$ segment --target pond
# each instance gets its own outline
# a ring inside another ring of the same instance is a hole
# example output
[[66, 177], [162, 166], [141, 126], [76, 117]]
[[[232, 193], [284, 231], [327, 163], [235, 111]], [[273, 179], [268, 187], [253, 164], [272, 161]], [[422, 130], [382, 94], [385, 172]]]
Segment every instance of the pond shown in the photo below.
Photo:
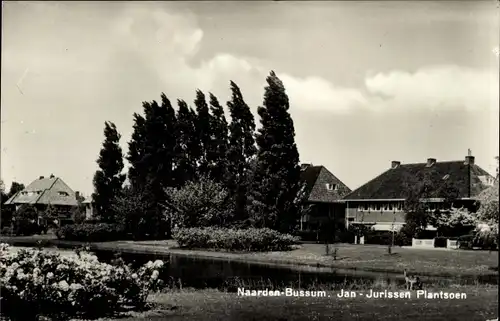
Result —
[[[237, 287], [245, 286], [256, 289], [261, 288], [288, 287], [313, 289], [318, 286], [327, 286], [333, 289], [337, 289], [351, 286], [366, 288], [375, 284], [385, 286], [392, 285], [400, 287], [404, 287], [404, 279], [403, 274], [369, 272], [365, 271], [315, 267], [299, 265], [294, 266], [281, 264], [246, 263], [220, 259], [199, 258], [183, 255], [171, 254], [167, 257], [150, 254], [123, 254], [119, 256], [126, 262], [136, 266], [140, 266], [150, 260], [160, 259], [168, 262], [164, 278], [175, 285], [179, 286], [179, 280], [182, 287], [205, 288], [216, 288], [236, 291]], [[459, 284], [475, 284], [479, 283], [498, 284], [498, 277], [491, 276], [462, 278]], [[456, 283], [457, 280], [442, 278], [421, 278], [424, 282], [442, 285]], [[108, 251], [95, 252], [101, 261], [109, 262], [115, 258], [115, 253]]]
[[[244, 287], [256, 289], [289, 287], [305, 289], [317, 289], [318, 287], [336, 289], [348, 287], [357, 287], [366, 288], [376, 284], [387, 286], [392, 285], [403, 288], [404, 284], [403, 274], [379, 273], [362, 271], [287, 265], [246, 263], [218, 259], [198, 258], [183, 255], [171, 254], [166, 256], [162, 255], [121, 253], [120, 258], [136, 267], [146, 263], [150, 260], [160, 259], [166, 262], [166, 269], [161, 277], [171, 286], [188, 288], [216, 288], [231, 291], [236, 291], [238, 287]], [[462, 278], [459, 284], [474, 284], [479, 283], [498, 284], [498, 277], [489, 275], [484, 277]], [[108, 263], [117, 258], [113, 251], [100, 250], [93, 253], [102, 261]], [[430, 279], [422, 278], [425, 283], [432, 283], [441, 285], [457, 283], [457, 280], [438, 278]], [[50, 251], [57, 251], [64, 255], [71, 254], [72, 250], [49, 248]]]

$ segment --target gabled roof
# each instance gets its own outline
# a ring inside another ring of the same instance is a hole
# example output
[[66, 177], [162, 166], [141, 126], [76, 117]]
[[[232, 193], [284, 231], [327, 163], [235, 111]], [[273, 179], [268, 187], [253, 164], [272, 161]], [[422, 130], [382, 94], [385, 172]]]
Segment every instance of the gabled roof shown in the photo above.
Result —
[[[469, 164], [463, 161], [447, 161], [443, 162], [435, 162], [431, 167], [424, 163], [403, 164], [390, 169], [355, 190], [343, 198], [346, 200], [406, 199], [408, 191], [408, 186], [423, 174], [427, 175], [436, 187], [441, 186], [446, 179], [449, 185], [457, 190], [460, 198], [472, 198], [488, 187], [487, 181], [491, 181], [493, 178], [489, 173], [473, 163]], [[429, 197], [440, 198], [436, 189], [436, 193], [431, 192]]]
[[[308, 202], [326, 202], [330, 203], [337, 202], [342, 199], [342, 197], [351, 191], [348, 187], [327, 169], [323, 166], [314, 166], [311, 164], [301, 164], [301, 182], [305, 184], [305, 196]], [[332, 190], [328, 190], [326, 184], [331, 184], [336, 186], [336, 188]]]
[[6, 201], [5, 205], [18, 204], [36, 204], [77, 206], [76, 193], [58, 177], [51, 176], [47, 178], [41, 177], [30, 184], [23, 190], [13, 195], [10, 199]]

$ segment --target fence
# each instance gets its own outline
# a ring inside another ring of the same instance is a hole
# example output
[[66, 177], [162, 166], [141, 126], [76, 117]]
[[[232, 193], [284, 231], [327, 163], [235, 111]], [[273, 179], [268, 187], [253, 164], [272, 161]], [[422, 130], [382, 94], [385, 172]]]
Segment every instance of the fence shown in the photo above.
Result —
[[435, 244], [435, 240], [433, 239], [418, 239], [412, 238], [412, 247], [433, 248], [434, 248]]

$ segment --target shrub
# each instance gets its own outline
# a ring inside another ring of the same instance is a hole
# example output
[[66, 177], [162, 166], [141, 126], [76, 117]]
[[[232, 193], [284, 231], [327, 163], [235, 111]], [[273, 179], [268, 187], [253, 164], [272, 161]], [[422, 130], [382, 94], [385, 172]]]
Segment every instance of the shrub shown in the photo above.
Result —
[[443, 248], [447, 247], [447, 242], [448, 238], [446, 237], [435, 237], [434, 240], [434, 247]]
[[271, 229], [265, 228], [260, 229], [256, 228], [240, 229], [216, 228], [182, 228], [174, 231], [174, 238], [178, 243], [180, 247], [193, 249], [195, 248], [240, 251], [245, 251], [249, 252], [256, 251], [279, 251], [290, 250], [294, 244], [298, 244], [300, 238], [287, 234], [283, 234]]
[[217, 226], [221, 227], [226, 226], [232, 221], [232, 210], [228, 192], [222, 185], [204, 177], [197, 181], [191, 181], [182, 187], [178, 188], [167, 188], [166, 192], [172, 212], [173, 222], [182, 228]]
[[163, 266], [163, 261], [150, 262], [137, 270], [133, 270], [127, 266], [112, 266], [98, 261], [96, 257], [84, 252], [70, 256], [62, 256], [58, 254], [34, 249], [15, 252], [10, 251], [8, 245], [0, 244], [0, 286], [2, 314], [12, 320], [34, 320], [39, 316], [46, 316], [55, 317], [61, 320], [67, 320], [73, 317], [89, 316], [98, 317], [112, 314], [125, 306], [143, 307], [149, 293], [159, 289], [164, 283], [157, 278]]
[[91, 224], [85, 223], [83, 224], [72, 224], [66, 225], [58, 229], [56, 232], [58, 239], [64, 240], [86, 242], [101, 242], [118, 240], [127, 238], [121, 225], [115, 224], [101, 223]]

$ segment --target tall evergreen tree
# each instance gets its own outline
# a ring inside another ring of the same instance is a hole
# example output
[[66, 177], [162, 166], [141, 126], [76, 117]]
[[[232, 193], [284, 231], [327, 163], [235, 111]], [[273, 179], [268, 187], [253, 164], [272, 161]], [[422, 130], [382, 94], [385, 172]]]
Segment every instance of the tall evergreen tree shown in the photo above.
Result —
[[300, 176], [299, 155], [294, 138], [295, 134], [293, 121], [289, 112], [289, 100], [283, 84], [272, 70], [266, 80], [268, 84], [265, 88], [263, 106], [258, 108], [262, 126], [256, 137], [256, 141], [259, 148], [257, 159], [256, 171], [253, 180], [251, 195], [251, 211], [260, 225], [287, 232], [295, 226], [299, 213], [299, 205], [296, 201], [300, 186], [299, 182]]
[[94, 190], [93, 197], [98, 215], [105, 222], [115, 222], [115, 214], [110, 205], [114, 198], [120, 194], [126, 176], [122, 172], [124, 166], [122, 150], [119, 143], [121, 136], [118, 132], [114, 123], [110, 122], [105, 122], [105, 126], [104, 131], [105, 139], [97, 162], [99, 167], [94, 176]]
[[196, 130], [198, 135], [200, 151], [199, 159], [198, 174], [202, 176], [205, 176], [209, 174], [209, 165], [208, 154], [211, 147], [212, 134], [211, 121], [211, 117], [204, 93], [197, 89], [196, 94], [195, 105], [197, 114], [196, 121]]
[[177, 129], [178, 141], [176, 149], [176, 166], [175, 177], [178, 183], [177, 186], [182, 186], [187, 182], [196, 179], [197, 175], [197, 169], [200, 152], [200, 145], [195, 124], [196, 120], [196, 115], [194, 110], [190, 109], [185, 101], [181, 100], [178, 100], [177, 123]]
[[175, 158], [176, 135], [175, 131], [176, 125], [176, 121], [175, 112], [171, 104], [166, 95], [162, 93], [161, 98], [161, 106], [155, 101], [143, 103], [144, 117], [135, 114], [134, 132], [131, 140], [129, 144], [129, 152], [128, 159], [131, 164], [129, 173], [132, 189], [149, 194], [152, 207], [144, 218], [152, 227], [151, 234], [162, 235], [164, 231], [168, 233], [168, 225], [163, 225], [162, 211], [159, 204], [164, 201], [165, 197], [164, 188], [175, 186], [176, 183], [174, 179], [173, 172]]
[[245, 101], [239, 88], [232, 80], [230, 84], [232, 95], [232, 99], [227, 103], [231, 117], [229, 141], [229, 147], [227, 153], [227, 178], [226, 183], [234, 201], [235, 207], [235, 216], [236, 220], [243, 220], [248, 217], [246, 209], [248, 184], [248, 178], [250, 166], [250, 162], [257, 152], [254, 139], [255, 127], [254, 117]]
[[227, 163], [226, 156], [228, 149], [228, 124], [226, 120], [223, 107], [219, 103], [216, 97], [210, 92], [210, 99], [211, 123], [210, 123], [212, 138], [210, 142], [210, 146], [207, 150], [207, 160], [209, 165], [210, 178], [217, 182], [223, 182]]
[[148, 174], [147, 172], [147, 168], [144, 164], [143, 158], [145, 157], [146, 151], [146, 121], [144, 117], [137, 113], [133, 114], [134, 119], [133, 132], [130, 140], [128, 144], [128, 152], [127, 159], [130, 165], [128, 173], [128, 178], [132, 189], [140, 186], [144, 186]]

